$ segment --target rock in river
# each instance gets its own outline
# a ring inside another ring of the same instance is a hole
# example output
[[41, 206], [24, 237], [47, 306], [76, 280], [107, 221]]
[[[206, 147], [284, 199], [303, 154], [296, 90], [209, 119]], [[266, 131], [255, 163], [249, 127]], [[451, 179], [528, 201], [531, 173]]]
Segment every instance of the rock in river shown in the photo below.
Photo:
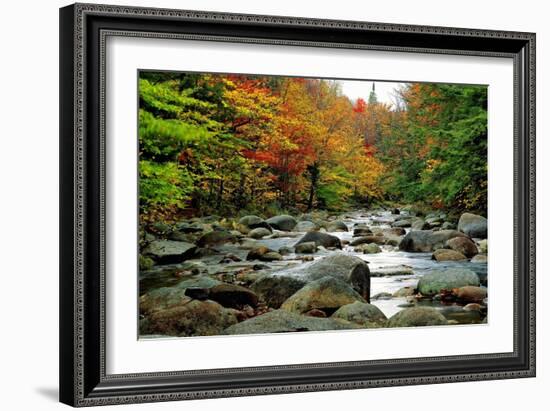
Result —
[[313, 309], [318, 309], [323, 311], [329, 315], [336, 311], [338, 308], [356, 301], [365, 302], [362, 296], [357, 293], [350, 285], [339, 279], [329, 276], [327, 276], [309, 283], [290, 297], [281, 305], [281, 309], [301, 314], [303, 314]]
[[485, 217], [470, 213], [465, 213], [461, 215], [458, 224], [458, 230], [468, 235], [469, 237], [474, 238], [487, 239], [487, 220]]
[[439, 261], [462, 261], [467, 260], [467, 257], [461, 253], [457, 251], [449, 249], [438, 249], [432, 254], [432, 259]]
[[224, 330], [223, 334], [229, 335], [236, 334], [250, 334], [273, 333], [304, 331], [319, 331], [334, 330], [355, 329], [360, 328], [358, 325], [342, 320], [330, 318], [320, 318], [309, 316], [301, 315], [283, 310], [275, 310], [247, 320], [231, 326]]
[[460, 253], [469, 258], [473, 257], [474, 255], [478, 254], [478, 250], [476, 245], [471, 239], [464, 237], [456, 237], [452, 238], [446, 242], [446, 245], [452, 249]]
[[402, 251], [417, 252], [431, 252], [439, 248], [443, 248], [448, 240], [452, 238], [466, 236], [462, 233], [455, 230], [442, 230], [434, 232], [429, 230], [420, 230], [416, 231], [412, 231], [408, 232], [398, 246]]
[[328, 234], [320, 232], [308, 232], [293, 246], [295, 247], [299, 244], [307, 242], [315, 242], [317, 246], [322, 246], [326, 248], [335, 248], [342, 249], [342, 245], [340, 240], [338, 237]]
[[374, 305], [357, 301], [356, 302], [342, 306], [330, 317], [333, 318], [337, 318], [351, 322], [367, 328], [374, 328], [383, 326], [387, 318], [379, 308]]
[[303, 232], [316, 231], [318, 230], [318, 226], [313, 222], [309, 221], [305, 220], [307, 221], [299, 221], [295, 227], [294, 226], [294, 231], [299, 232]]
[[440, 293], [441, 290], [446, 290], [451, 291], [452, 289], [470, 285], [479, 287], [480, 283], [478, 275], [474, 272], [464, 268], [450, 268], [445, 270], [436, 270], [424, 275], [420, 279], [417, 287], [420, 293], [426, 296], [432, 296]]
[[278, 230], [285, 231], [290, 231], [296, 226], [297, 222], [292, 216], [288, 215], [277, 215], [279, 216], [271, 217], [265, 221], [272, 227]]
[[326, 227], [327, 231], [330, 232], [345, 232], [349, 231], [347, 226], [343, 221], [337, 220], [338, 221], [333, 221], [328, 223]]
[[317, 251], [317, 247], [316, 243], [312, 241], [313, 242], [306, 242], [298, 243], [295, 247], [295, 252], [298, 253], [310, 253], [308, 254], [314, 253]]
[[239, 239], [232, 233], [228, 231], [224, 230], [216, 230], [214, 231], [208, 232], [204, 234], [198, 239], [197, 244], [200, 247], [206, 247], [214, 245], [218, 245], [227, 242], [235, 242]]
[[307, 284], [305, 280], [288, 276], [276, 275], [264, 275], [256, 280], [250, 287], [269, 307], [278, 308], [282, 305], [282, 303]]
[[248, 237], [255, 239], [260, 239], [266, 236], [267, 236], [271, 235], [271, 231], [263, 227], [258, 227], [253, 229], [248, 233]]
[[428, 307], [410, 307], [412, 308], [407, 308], [393, 315], [387, 322], [387, 326], [391, 328], [400, 327], [409, 327], [426, 326], [443, 325], [447, 325], [447, 320], [439, 311], [434, 308]]
[[179, 241], [161, 240], [155, 240], [148, 244], [142, 253], [145, 256], [151, 257], [155, 261], [160, 264], [173, 264], [180, 263], [187, 259], [192, 258], [197, 248], [194, 244]]
[[208, 300], [204, 301], [194, 300], [190, 300], [187, 304], [157, 311], [146, 317], [140, 325], [140, 334], [156, 334], [174, 336], [195, 336], [218, 335], [222, 333], [224, 329], [237, 323], [236, 310], [228, 309], [213, 301]]
[[470, 286], [465, 286], [453, 290], [453, 294], [460, 300], [467, 302], [477, 303], [481, 303], [487, 296], [487, 289], [482, 287]]

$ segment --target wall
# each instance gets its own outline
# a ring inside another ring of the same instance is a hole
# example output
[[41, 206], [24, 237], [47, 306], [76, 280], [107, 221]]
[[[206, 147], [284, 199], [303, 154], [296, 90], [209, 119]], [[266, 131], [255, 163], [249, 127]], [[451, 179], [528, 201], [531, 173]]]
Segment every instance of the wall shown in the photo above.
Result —
[[[58, 8], [66, 2], [55, 1], [4, 2], [1, 25], [2, 59], [0, 82], [1, 127], [0, 176], [2, 185], [0, 207], [2, 279], [0, 296], [2, 340], [0, 354], [0, 373], [2, 388], [0, 403], [5, 410], [29, 409], [46, 410], [63, 408], [57, 401], [57, 364], [58, 236]], [[112, 1], [112, 3], [162, 7], [305, 16], [312, 17], [527, 31], [537, 32], [538, 74], [537, 86], [538, 102], [538, 209], [542, 211], [549, 198], [548, 186], [542, 177], [550, 172], [550, 162], [540, 161], [541, 153], [548, 153], [550, 127], [543, 114], [550, 110], [544, 91], [548, 92], [548, 78], [550, 54], [550, 31], [544, 11], [544, 2], [476, 1], [465, 0], [457, 2], [394, 0], [390, 2], [360, 2], [349, 0], [306, 2], [280, 0], [272, 2], [207, 0]], [[544, 300], [544, 290], [549, 287], [549, 266], [542, 253], [550, 245], [543, 235], [549, 228], [549, 222], [541, 217], [538, 222], [538, 319], [538, 377], [534, 379], [483, 382], [276, 396], [197, 401], [183, 404], [171, 403], [127, 406], [123, 409], [172, 409], [176, 407], [198, 410], [225, 409], [288, 409], [299, 404], [310, 409], [337, 409], [345, 406], [372, 409], [419, 409], [427, 407], [449, 410], [505, 408], [520, 409], [543, 399], [543, 388], [549, 386], [549, 357], [547, 353], [550, 310]]]

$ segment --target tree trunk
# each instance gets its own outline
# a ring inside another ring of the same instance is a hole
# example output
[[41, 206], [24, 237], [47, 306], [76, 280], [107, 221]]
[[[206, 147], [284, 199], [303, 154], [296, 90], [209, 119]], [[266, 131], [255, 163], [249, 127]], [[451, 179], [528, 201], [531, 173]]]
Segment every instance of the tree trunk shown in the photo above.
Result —
[[317, 186], [317, 182], [319, 177], [319, 171], [318, 164], [316, 163], [311, 164], [313, 165], [309, 165], [308, 164], [307, 169], [310, 175], [310, 189], [307, 207], [307, 211], [310, 211], [313, 207], [313, 202]]

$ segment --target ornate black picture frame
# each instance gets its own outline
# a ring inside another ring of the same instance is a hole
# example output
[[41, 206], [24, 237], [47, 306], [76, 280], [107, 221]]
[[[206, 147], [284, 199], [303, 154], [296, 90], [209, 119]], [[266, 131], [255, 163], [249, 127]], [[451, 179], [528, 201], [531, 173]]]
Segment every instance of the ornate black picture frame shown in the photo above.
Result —
[[[528, 377], [535, 377], [535, 34], [528, 33], [297, 18], [82, 4], [76, 4], [60, 9], [60, 203], [61, 207], [60, 282], [60, 401], [75, 406], [83, 406], [314, 391]], [[514, 67], [514, 352], [395, 360], [380, 360], [239, 368], [199, 371], [187, 370], [126, 375], [108, 375], [105, 371], [105, 150], [105, 39], [109, 36], [129, 36], [287, 45], [511, 58]]]

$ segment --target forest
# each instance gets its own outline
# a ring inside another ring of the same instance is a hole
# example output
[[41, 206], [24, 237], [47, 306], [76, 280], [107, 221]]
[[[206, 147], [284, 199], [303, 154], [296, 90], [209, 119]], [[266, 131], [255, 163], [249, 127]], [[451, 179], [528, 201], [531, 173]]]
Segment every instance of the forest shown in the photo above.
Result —
[[[384, 94], [377, 95], [375, 82], [361, 84], [326, 79], [225, 74], [141, 72], [139, 80], [139, 202], [140, 211], [139, 268], [139, 306], [140, 338], [182, 337], [487, 323], [487, 283], [488, 248], [487, 199], [487, 88], [483, 86], [421, 83], [392, 83]], [[394, 98], [388, 102], [391, 88]]]
[[270, 215], [286, 212], [293, 214], [315, 210], [339, 211], [376, 205], [412, 204], [432, 210], [474, 211], [486, 215], [487, 193], [487, 88], [483, 86], [424, 83], [405, 83], [395, 92], [395, 104], [379, 102], [375, 91], [353, 101], [343, 94], [338, 80], [248, 75], [152, 72], [142, 71], [139, 80], [139, 161], [140, 217], [143, 224], [159, 221], [176, 221], [180, 218], [213, 214], [224, 216], [253, 214]]

